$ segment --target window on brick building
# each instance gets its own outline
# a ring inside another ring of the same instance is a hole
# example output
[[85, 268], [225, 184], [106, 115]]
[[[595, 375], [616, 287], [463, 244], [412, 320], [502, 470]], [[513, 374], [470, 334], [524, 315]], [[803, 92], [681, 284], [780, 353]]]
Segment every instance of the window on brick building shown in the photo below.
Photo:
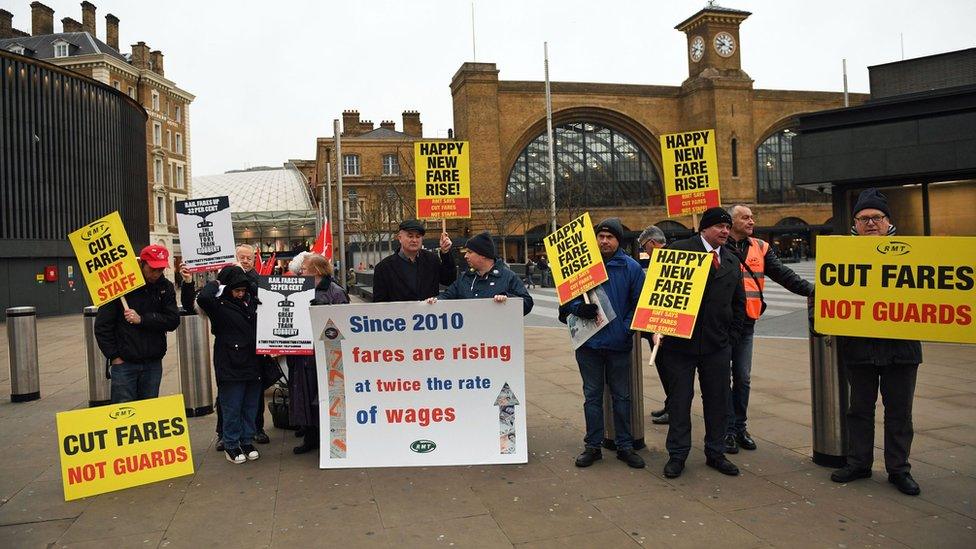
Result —
[[181, 107], [177, 105], [175, 108], [175, 118], [176, 122], [181, 122], [182, 118], [181, 114]]
[[54, 44], [54, 57], [58, 58], [69, 57], [69, 44], [63, 41], [59, 41]]
[[350, 220], [360, 220], [361, 216], [360, 200], [357, 192], [354, 188], [348, 191], [348, 197], [345, 201], [345, 217]]
[[112, 83], [113, 88], [117, 90], [120, 90], [120, 82], [116, 80]]
[[154, 122], [153, 125], [153, 145], [157, 146], [161, 146], [162, 138], [162, 128], [160, 123]]
[[164, 184], [164, 168], [162, 159], [156, 158], [154, 161], [154, 182], [160, 184]]
[[156, 198], [156, 224], [166, 224], [166, 201], [164, 196], [158, 195]]
[[393, 154], [387, 154], [383, 156], [383, 175], [400, 175], [400, 171], [399, 166], [398, 159], [397, 155]]
[[794, 187], [793, 182], [793, 163], [792, 138], [797, 134], [790, 128], [775, 132], [762, 142], [756, 150], [757, 194], [758, 202], [765, 203], [830, 202], [830, 196], [816, 191]]
[[172, 149], [172, 142], [173, 144], [172, 137], [172, 133], [169, 129], [166, 132], [166, 147]]
[[136, 97], [135, 91], [134, 87], [130, 86], [129, 85], [127, 89], [127, 93], [131, 98], [135, 99]]
[[183, 154], [183, 141], [182, 136], [179, 132], [175, 134], [176, 151], [177, 153], [182, 154]]
[[343, 155], [343, 175], [356, 176], [360, 175], [360, 159], [358, 155], [351, 154], [347, 155]]
[[159, 111], [160, 107], [160, 97], [158, 92], [152, 90], [151, 101], [151, 107], [153, 111]]
[[184, 174], [184, 167], [178, 165], [176, 168], [176, 179], [175, 186], [179, 189], [184, 189], [185, 185]]

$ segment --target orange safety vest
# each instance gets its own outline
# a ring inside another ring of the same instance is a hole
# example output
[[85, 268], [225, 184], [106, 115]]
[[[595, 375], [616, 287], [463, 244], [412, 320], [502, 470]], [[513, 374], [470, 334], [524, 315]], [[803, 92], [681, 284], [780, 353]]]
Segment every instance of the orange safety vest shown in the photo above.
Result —
[[762, 312], [762, 291], [764, 287], [764, 258], [768, 245], [765, 241], [757, 238], [749, 238], [748, 252], [745, 261], [752, 273], [747, 270], [744, 264], [741, 268], [743, 273], [743, 281], [746, 299], [746, 313], [748, 317], [755, 320], [759, 319]]

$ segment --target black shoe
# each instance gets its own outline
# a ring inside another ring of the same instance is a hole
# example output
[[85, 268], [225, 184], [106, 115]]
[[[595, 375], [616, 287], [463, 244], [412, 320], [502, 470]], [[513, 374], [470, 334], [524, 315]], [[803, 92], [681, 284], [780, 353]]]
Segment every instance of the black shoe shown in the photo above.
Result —
[[662, 408], [662, 409], [654, 411], [651, 412], [651, 416], [657, 418], [655, 417], [660, 417], [666, 413], [666, 408]]
[[602, 460], [602, 451], [598, 448], [585, 448], [583, 452], [575, 459], [575, 465], [578, 467], [588, 467], [598, 460]]
[[830, 477], [832, 481], [839, 483], [845, 483], [864, 478], [870, 478], [873, 472], [869, 469], [862, 469], [856, 468], [850, 465], [844, 467], [833, 472]]
[[910, 473], [899, 473], [895, 474], [889, 474], [888, 481], [896, 486], [898, 490], [907, 495], [915, 496], [920, 494], [920, 488], [917, 482], [913, 478]]
[[663, 469], [663, 473], [666, 478], [676, 478], [681, 475], [685, 466], [685, 460], [677, 457], [671, 457]]
[[617, 450], [617, 459], [625, 462], [629, 466], [633, 468], [645, 468], [645, 462], [641, 456], [636, 453], [633, 449]]
[[661, 415], [652, 418], [652, 424], [664, 425], [669, 424], [669, 414], [665, 411]]
[[259, 459], [260, 455], [253, 445], [249, 444], [242, 444], [240, 448], [241, 451], [248, 461], [253, 461]]
[[254, 442], [261, 444], [268, 444], [271, 440], [264, 430], [259, 430], [253, 438]]
[[294, 431], [294, 436], [297, 438], [303, 438], [305, 435], [305, 429], [304, 427], [300, 427]]
[[747, 431], [744, 430], [739, 433], [735, 435], [735, 442], [742, 448], [746, 450], [755, 450], [757, 446], [755, 442]]
[[222, 438], [218, 437], [218, 439], [215, 445], [215, 450], [219, 452], [221, 452], [225, 451], [224, 442], [223, 444]]
[[739, 468], [723, 456], [716, 458], [706, 458], [706, 465], [719, 471], [720, 473], [731, 476], [735, 476], [739, 474]]
[[735, 436], [731, 434], [727, 434], [724, 439], [725, 453], [730, 454], [737, 454], [739, 451], [736, 440]]
[[304, 454], [319, 448], [318, 432], [313, 429], [315, 428], [309, 428], [304, 431], [303, 444], [293, 448], [293, 453], [297, 455]]

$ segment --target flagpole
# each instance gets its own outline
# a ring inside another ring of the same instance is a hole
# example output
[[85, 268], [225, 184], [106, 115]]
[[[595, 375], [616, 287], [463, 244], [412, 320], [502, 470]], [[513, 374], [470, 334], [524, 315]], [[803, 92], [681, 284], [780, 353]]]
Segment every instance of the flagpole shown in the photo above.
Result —
[[544, 61], [545, 83], [545, 94], [547, 129], [549, 190], [549, 211], [550, 231], [554, 233], [557, 229], [556, 224], [556, 198], [555, 189], [554, 146], [553, 134], [551, 94], [550, 89], [549, 70], [548, 49], [547, 42], [544, 42]]
[[345, 219], [344, 208], [342, 199], [343, 191], [343, 172], [341, 148], [341, 139], [340, 124], [338, 119], [334, 119], [333, 125], [337, 165], [337, 199], [339, 234], [339, 265], [340, 271], [337, 276], [339, 285], [348, 290], [345, 273], [346, 269], [345, 262], [346, 257], [345, 240]]

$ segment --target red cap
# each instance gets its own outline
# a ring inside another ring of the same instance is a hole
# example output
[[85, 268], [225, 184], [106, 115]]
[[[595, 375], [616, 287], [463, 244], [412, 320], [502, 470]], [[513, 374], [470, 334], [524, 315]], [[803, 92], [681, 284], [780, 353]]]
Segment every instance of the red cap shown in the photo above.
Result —
[[169, 264], [169, 252], [164, 246], [158, 245], [151, 245], [142, 249], [140, 253], [140, 259], [152, 268], [157, 269], [167, 268]]

